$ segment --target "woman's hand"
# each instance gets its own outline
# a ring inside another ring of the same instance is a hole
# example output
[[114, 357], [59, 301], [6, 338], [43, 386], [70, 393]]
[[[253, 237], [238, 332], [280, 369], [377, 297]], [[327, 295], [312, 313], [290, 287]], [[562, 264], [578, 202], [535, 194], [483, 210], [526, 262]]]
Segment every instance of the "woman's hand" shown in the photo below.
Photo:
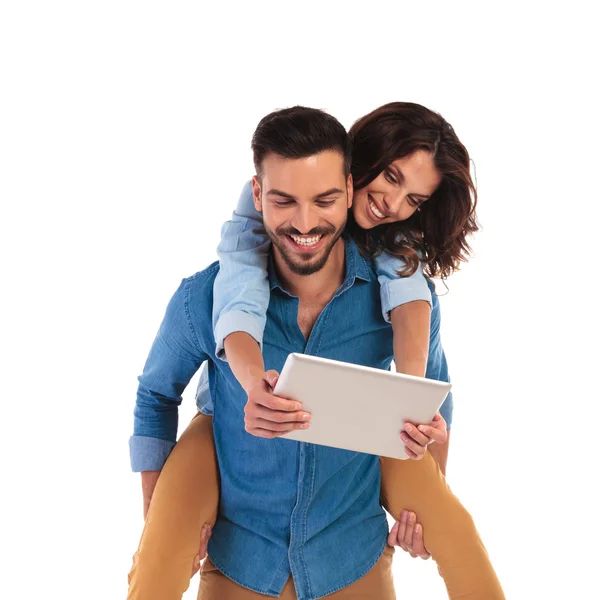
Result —
[[405, 510], [401, 512], [400, 520], [395, 523], [388, 537], [388, 544], [391, 546], [399, 546], [414, 558], [419, 557], [426, 561], [431, 556], [424, 545], [423, 536], [423, 528], [421, 524], [417, 522], [415, 513]]
[[406, 452], [409, 457], [414, 460], [418, 460], [422, 458], [427, 450], [427, 446], [431, 443], [436, 442], [442, 444], [447, 441], [447, 426], [445, 421], [439, 412], [434, 417], [430, 425], [420, 425], [416, 426], [410, 423], [406, 423], [403, 431], [400, 436], [405, 445]]

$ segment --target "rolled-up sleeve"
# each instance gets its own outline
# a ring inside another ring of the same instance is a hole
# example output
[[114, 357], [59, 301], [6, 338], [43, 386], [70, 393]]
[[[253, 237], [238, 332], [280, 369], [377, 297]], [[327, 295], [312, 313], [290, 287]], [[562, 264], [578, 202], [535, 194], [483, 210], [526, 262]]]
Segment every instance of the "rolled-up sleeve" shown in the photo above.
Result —
[[[446, 356], [442, 346], [440, 333], [441, 317], [439, 301], [435, 293], [434, 283], [428, 282], [428, 288], [431, 292], [432, 306], [429, 353], [425, 377], [434, 380], [450, 382], [450, 378]], [[440, 409], [440, 411], [447, 424], [449, 430], [452, 424], [453, 410], [453, 398], [452, 391], [450, 391]]]
[[407, 266], [403, 259], [394, 256], [386, 252], [384, 252], [375, 258], [374, 262], [381, 289], [381, 301], [383, 318], [390, 323], [390, 313], [394, 308], [407, 303], [419, 300], [427, 301], [431, 306], [432, 302], [431, 295], [420, 261], [416, 271], [410, 277], [400, 277], [397, 272]]
[[132, 471], [136, 472], [161, 469], [176, 441], [178, 422], [178, 408], [182, 400], [181, 395], [191, 379], [201, 365], [208, 357], [201, 349], [189, 318], [189, 312], [187, 302], [187, 287], [190, 281], [184, 279], [168, 304], [164, 317], [149, 353], [142, 373], [138, 378], [139, 383], [134, 414], [134, 433], [129, 442]]
[[261, 346], [266, 322], [266, 315], [270, 298], [267, 270], [270, 240], [264, 228], [261, 215], [254, 207], [251, 182], [247, 182], [231, 219], [222, 226], [221, 241], [217, 249], [220, 263], [220, 269], [214, 284], [213, 323], [216, 345], [216, 356], [225, 361], [224, 340], [229, 334], [240, 331], [250, 334]]

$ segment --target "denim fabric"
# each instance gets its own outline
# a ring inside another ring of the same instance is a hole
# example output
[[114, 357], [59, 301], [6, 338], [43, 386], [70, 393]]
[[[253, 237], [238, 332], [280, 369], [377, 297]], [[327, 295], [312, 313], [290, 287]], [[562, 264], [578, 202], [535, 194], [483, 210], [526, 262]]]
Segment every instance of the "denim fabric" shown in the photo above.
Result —
[[[209, 545], [209, 556], [218, 569], [243, 586], [269, 596], [278, 596], [291, 573], [300, 600], [319, 598], [349, 585], [366, 574], [382, 555], [388, 531], [385, 514], [379, 503], [380, 473], [377, 456], [282, 439], [269, 440], [252, 436], [245, 431], [243, 413], [247, 398], [225, 361], [217, 359], [212, 323], [213, 287], [220, 265], [216, 264], [182, 282], [172, 298], [140, 379], [134, 433], [131, 443], [132, 464], [154, 469], [162, 468], [165, 441], [174, 445], [177, 428], [177, 412], [183, 389], [203, 362], [207, 362], [214, 420], [214, 431], [221, 478], [221, 498], [219, 513]], [[392, 329], [381, 315], [380, 288], [373, 266], [361, 257], [354, 243], [346, 238], [346, 279], [317, 320], [307, 341], [297, 325], [298, 299], [282, 289], [270, 265], [269, 270], [270, 297], [263, 342], [263, 352], [266, 368], [280, 371], [289, 353], [298, 352], [389, 370], [393, 354]], [[433, 352], [432, 369], [442, 376], [445, 367], [440, 363], [439, 353]], [[439, 329], [432, 324], [432, 335], [439, 335]], [[151, 450], [152, 438], [156, 443], [156, 451]]]

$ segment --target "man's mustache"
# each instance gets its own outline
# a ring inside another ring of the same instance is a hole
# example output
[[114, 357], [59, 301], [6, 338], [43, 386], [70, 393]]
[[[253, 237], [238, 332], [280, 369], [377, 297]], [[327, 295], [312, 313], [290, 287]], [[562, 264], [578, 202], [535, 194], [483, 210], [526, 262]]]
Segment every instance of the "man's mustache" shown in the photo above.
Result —
[[312, 229], [307, 233], [302, 233], [294, 228], [280, 228], [276, 229], [275, 233], [280, 236], [288, 235], [287, 236], [293, 235], [298, 236], [322, 236], [335, 233], [336, 229], [333, 227], [329, 228], [317, 227]]

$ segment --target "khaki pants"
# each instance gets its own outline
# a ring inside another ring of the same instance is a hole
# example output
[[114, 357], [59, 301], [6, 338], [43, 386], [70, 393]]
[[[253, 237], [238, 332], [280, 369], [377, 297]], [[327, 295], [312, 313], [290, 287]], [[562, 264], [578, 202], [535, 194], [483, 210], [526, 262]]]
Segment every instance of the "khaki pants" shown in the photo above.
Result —
[[[384, 553], [372, 569], [364, 576], [353, 584], [339, 591], [326, 596], [327, 600], [395, 600], [396, 596], [394, 589], [392, 573], [392, 560], [394, 549], [387, 545]], [[258, 600], [270, 597], [247, 589], [235, 583], [220, 572], [207, 558], [202, 566], [200, 588], [197, 600]], [[282, 600], [297, 600], [293, 581], [290, 577], [278, 598]]]
[[[219, 481], [211, 418], [198, 413], [183, 434], [164, 466], [155, 489], [139, 546], [129, 578], [128, 600], [180, 600], [189, 585], [193, 564], [198, 552], [203, 523], [215, 523], [219, 496]], [[428, 453], [419, 461], [381, 458], [382, 484], [381, 495], [383, 506], [397, 519], [404, 508], [414, 511], [423, 526], [425, 544], [436, 563], [452, 600], [505, 600], [504, 594], [470, 515], [449, 488], [434, 459]], [[223, 581], [206, 560], [205, 572], [207, 583], [200, 585], [205, 591], [212, 581]], [[293, 584], [288, 582], [285, 593], [293, 592]]]

